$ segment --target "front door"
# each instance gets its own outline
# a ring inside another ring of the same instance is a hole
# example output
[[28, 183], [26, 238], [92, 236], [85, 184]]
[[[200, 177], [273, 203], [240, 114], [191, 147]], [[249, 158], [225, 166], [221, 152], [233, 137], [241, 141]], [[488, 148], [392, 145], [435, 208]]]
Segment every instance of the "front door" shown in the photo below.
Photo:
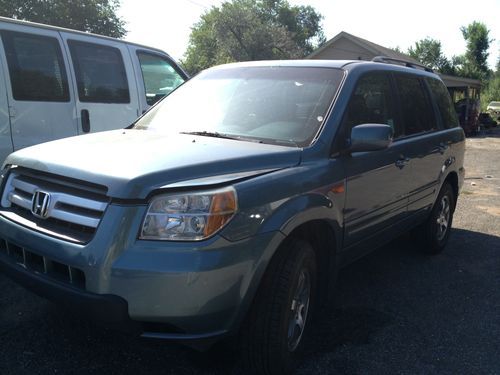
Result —
[[162, 98], [170, 93], [185, 81], [187, 77], [183, 71], [166, 55], [157, 52], [133, 45], [128, 45], [129, 50], [136, 74], [136, 79], [139, 83], [138, 87], [140, 107], [141, 112], [144, 112]]
[[390, 75], [383, 72], [368, 73], [361, 77], [351, 98], [344, 116], [342, 126], [343, 133], [349, 135], [353, 126], [369, 123], [386, 124], [393, 128], [395, 141], [385, 150], [366, 152], [358, 152], [343, 156], [343, 161], [346, 173], [346, 197], [344, 213], [344, 225], [345, 231], [344, 246], [351, 246], [389, 229], [393, 225], [407, 217], [408, 189], [408, 181], [411, 177], [409, 161], [406, 152], [405, 142], [397, 142], [400, 135], [400, 127], [396, 117], [395, 103]]

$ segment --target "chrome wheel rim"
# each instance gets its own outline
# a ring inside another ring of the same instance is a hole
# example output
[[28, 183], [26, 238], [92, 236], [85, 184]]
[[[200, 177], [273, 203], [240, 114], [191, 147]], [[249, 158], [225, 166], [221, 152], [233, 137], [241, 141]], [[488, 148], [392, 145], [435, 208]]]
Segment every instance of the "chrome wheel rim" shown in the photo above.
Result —
[[302, 269], [299, 275], [298, 281], [295, 288], [290, 308], [291, 311], [288, 326], [288, 348], [290, 352], [294, 351], [298, 346], [302, 337], [307, 319], [309, 307], [311, 291], [311, 285], [309, 273], [306, 269]]
[[450, 206], [450, 201], [448, 196], [443, 196], [440, 202], [440, 206], [437, 217], [436, 221], [437, 225], [437, 240], [440, 241], [445, 237], [449, 227], [451, 209]]

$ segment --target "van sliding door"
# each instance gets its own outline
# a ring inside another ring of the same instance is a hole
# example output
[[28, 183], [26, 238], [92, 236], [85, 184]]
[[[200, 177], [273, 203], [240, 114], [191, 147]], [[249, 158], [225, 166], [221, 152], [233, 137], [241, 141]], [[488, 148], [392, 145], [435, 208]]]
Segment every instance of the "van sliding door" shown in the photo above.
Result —
[[73, 64], [72, 74], [76, 83], [76, 103], [79, 133], [84, 133], [123, 128], [131, 124], [140, 114], [139, 110], [137, 90], [133, 69], [126, 45], [116, 41], [76, 34], [61, 32], [62, 37], [67, 43], [70, 57]]

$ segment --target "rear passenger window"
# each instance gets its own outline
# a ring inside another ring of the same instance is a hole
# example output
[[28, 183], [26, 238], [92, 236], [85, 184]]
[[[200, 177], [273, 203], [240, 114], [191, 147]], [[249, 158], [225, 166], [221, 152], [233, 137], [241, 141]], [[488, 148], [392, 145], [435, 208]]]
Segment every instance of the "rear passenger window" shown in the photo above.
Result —
[[439, 110], [443, 126], [446, 129], [455, 127], [459, 126], [459, 122], [450, 96], [448, 91], [445, 86], [442, 82], [436, 79], [426, 78], [427, 83], [428, 83]]
[[433, 109], [422, 81], [418, 77], [406, 75], [396, 75], [396, 81], [398, 88], [401, 106], [401, 111], [404, 122], [404, 135], [410, 135], [429, 131], [437, 129], [437, 125]]
[[75, 71], [79, 98], [81, 102], [107, 103], [130, 103], [130, 97], [125, 68], [120, 50], [116, 48], [90, 43], [75, 41], [68, 41], [68, 43]]
[[146, 100], [148, 105], [152, 105], [166, 95], [167, 95], [185, 81], [176, 70], [172, 66], [168, 60], [160, 56], [144, 52], [136, 52], [139, 60], [143, 78], [146, 94]]
[[31, 34], [6, 31], [2, 31], [2, 39], [5, 50], [12, 88], [13, 98], [19, 101], [36, 101], [59, 102], [66, 102], [70, 100], [67, 76], [59, 43], [56, 38], [40, 36]]
[[353, 126], [370, 123], [379, 124], [386, 124], [392, 127], [394, 132], [395, 139], [400, 135], [400, 131], [395, 121], [395, 117], [394, 102], [391, 87], [390, 79], [386, 74], [378, 73], [373, 74], [368, 74], [362, 77], [358, 82], [354, 93], [350, 100], [347, 110], [344, 116], [344, 125], [349, 134]]

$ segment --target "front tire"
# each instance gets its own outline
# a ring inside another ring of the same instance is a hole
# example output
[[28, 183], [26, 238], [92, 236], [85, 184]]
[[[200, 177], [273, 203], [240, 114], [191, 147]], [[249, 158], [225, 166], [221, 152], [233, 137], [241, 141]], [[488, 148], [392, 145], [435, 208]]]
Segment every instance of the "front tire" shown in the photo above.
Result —
[[281, 374], [289, 372], [293, 367], [294, 358], [299, 351], [310, 319], [316, 296], [317, 282], [317, 268], [315, 254], [310, 244], [300, 239], [290, 239], [280, 248], [267, 269], [242, 331], [240, 339], [241, 343], [241, 352], [245, 368], [249, 373], [268, 374]]

